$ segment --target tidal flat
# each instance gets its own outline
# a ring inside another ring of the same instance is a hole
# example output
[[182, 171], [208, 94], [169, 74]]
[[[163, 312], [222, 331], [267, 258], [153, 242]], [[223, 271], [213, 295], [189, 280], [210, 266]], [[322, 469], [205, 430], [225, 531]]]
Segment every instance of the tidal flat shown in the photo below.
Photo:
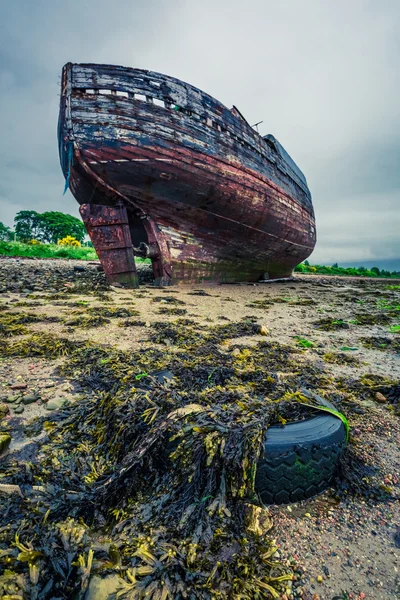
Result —
[[[108, 284], [95, 261], [0, 259], [0, 443], [0, 515], [0, 594], [20, 598], [95, 598], [95, 586], [105, 577], [117, 598], [271, 598], [316, 600], [397, 598], [400, 590], [400, 281], [296, 276], [290, 282], [153, 287], [148, 266], [140, 267], [141, 288], [133, 291]], [[333, 402], [350, 422], [349, 458], [330, 489], [316, 498], [280, 506], [261, 507], [247, 472], [257, 463], [259, 442], [270, 424], [304, 417], [297, 395], [304, 387]], [[247, 518], [257, 504], [268, 518], [268, 528], [255, 530]], [[180, 442], [173, 450], [173, 469], [166, 468], [163, 447], [167, 445], [164, 430]], [[235, 451], [225, 452], [232, 440], [239, 440]]]

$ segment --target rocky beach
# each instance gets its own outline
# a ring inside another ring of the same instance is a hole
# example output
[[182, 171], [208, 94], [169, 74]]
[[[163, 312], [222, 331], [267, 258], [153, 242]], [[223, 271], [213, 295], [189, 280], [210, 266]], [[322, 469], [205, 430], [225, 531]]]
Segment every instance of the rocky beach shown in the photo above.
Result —
[[[29, 509], [41, 515], [40, 501], [31, 490], [51, 485], [52, 469], [65, 478], [61, 457], [46, 458], [46, 474], [34, 466], [46, 455], [53, 428], [77, 413], [79, 404], [137, 387], [153, 371], [168, 369], [177, 387], [161, 386], [159, 394], [181, 394], [197, 404], [214, 395], [233, 394], [235, 387], [262, 398], [263, 377], [270, 377], [273, 400], [306, 386], [334, 403], [350, 422], [350, 446], [356, 458], [324, 494], [306, 501], [267, 508], [273, 524], [267, 535], [275, 549], [273, 556], [293, 576], [276, 584], [281, 600], [390, 600], [400, 596], [400, 281], [297, 276], [288, 281], [252, 284], [183, 286], [158, 289], [151, 285], [151, 268], [145, 264], [138, 266], [141, 287], [133, 291], [107, 284], [98, 262], [1, 258], [0, 263], [0, 450], [0, 507], [7, 518], [0, 527], [0, 553], [19, 574], [13, 598], [34, 598], [22, 591], [29, 577], [32, 585], [32, 565], [45, 564], [45, 550], [25, 564], [10, 548], [9, 540], [24, 529], [34, 552], [36, 538], [21, 518]], [[94, 598], [94, 580], [85, 562], [81, 597]], [[100, 561], [107, 541], [105, 534], [92, 545], [94, 559]], [[126, 582], [125, 571], [110, 564], [106, 575]], [[84, 468], [86, 484], [103, 480], [99, 463], [91, 476]], [[48, 587], [49, 594], [36, 597], [68, 598], [65, 589]], [[213, 346], [208, 356], [198, 344], [200, 338]], [[73, 488], [78, 472], [72, 470], [68, 485]], [[148, 412], [144, 422], [152, 423], [152, 418]], [[78, 519], [78, 509], [70, 514]]]

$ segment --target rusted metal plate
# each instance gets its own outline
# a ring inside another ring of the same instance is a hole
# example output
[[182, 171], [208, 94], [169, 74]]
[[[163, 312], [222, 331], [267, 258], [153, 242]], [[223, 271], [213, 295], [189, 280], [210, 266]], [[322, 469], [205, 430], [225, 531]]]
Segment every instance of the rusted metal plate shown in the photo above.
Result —
[[92, 242], [95, 248], [108, 279], [129, 287], [138, 287], [138, 279], [134, 257], [127, 212], [124, 206], [111, 207], [91, 204], [83, 204], [80, 208], [80, 213]]
[[[315, 221], [311, 198], [304, 175], [273, 136], [261, 137], [236, 110], [230, 110], [207, 94], [179, 80], [148, 71], [103, 65], [68, 65], [63, 70], [59, 131], [61, 165], [65, 175], [69, 173], [70, 187], [78, 202], [114, 205], [122, 200], [127, 208], [129, 225], [134, 247], [143, 242], [152, 247], [153, 272], [158, 283], [207, 281], [231, 281], [256, 280], [268, 273], [270, 277], [290, 276], [294, 266], [310, 255], [316, 243]], [[74, 149], [72, 166], [68, 158], [72, 143]]]

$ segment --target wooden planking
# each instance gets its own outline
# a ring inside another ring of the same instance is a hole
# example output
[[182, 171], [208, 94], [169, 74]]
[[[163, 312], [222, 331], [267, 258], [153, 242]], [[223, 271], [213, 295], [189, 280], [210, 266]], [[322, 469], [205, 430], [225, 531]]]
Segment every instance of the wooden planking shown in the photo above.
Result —
[[[76, 150], [76, 165], [71, 170], [71, 189], [79, 202], [113, 203], [121, 197], [134, 206], [137, 214], [149, 214], [147, 232], [161, 253], [152, 265], [162, 278], [170, 278], [173, 270], [181, 280], [192, 280], [207, 273], [214, 280], [224, 280], [226, 273], [233, 280], [256, 279], [266, 270], [275, 275], [289, 273], [292, 267], [309, 255], [315, 244], [314, 216], [309, 192], [299, 174], [275, 151], [241, 118], [209, 96], [182, 82], [145, 71], [90, 65], [68, 65], [70, 75], [75, 68], [73, 80], [64, 73], [63, 78], [69, 85], [65, 87], [60, 109], [60, 155], [64, 155], [72, 139]], [[169, 235], [169, 250], [160, 231], [154, 224], [160, 224]], [[171, 103], [179, 104], [184, 110], [174, 111], [169, 108]], [[117, 91], [126, 93], [128, 98], [117, 95]], [[164, 100], [160, 107], [153, 99]], [[141, 93], [144, 100], [132, 96]]]
[[106, 95], [99, 106], [95, 98], [89, 100], [78, 98], [74, 98], [71, 105], [74, 112], [74, 130], [77, 135], [87, 136], [88, 140], [92, 137], [105, 144], [110, 141], [135, 145], [139, 143], [145, 147], [146, 143], [144, 136], [148, 136], [154, 143], [155, 136], [159, 145], [163, 142], [176, 144], [178, 153], [180, 146], [186, 146], [199, 151], [218, 156], [229, 164], [229, 156], [237, 165], [237, 157], [241, 157], [243, 166], [259, 172], [286, 189], [289, 194], [296, 197], [306, 207], [310, 207], [310, 198], [301, 188], [294, 189], [287, 177], [278, 170], [275, 164], [255, 154], [250, 149], [239, 147], [236, 141], [201, 125], [187, 117], [175, 113], [171, 113], [159, 107], [151, 107], [139, 102], [137, 107], [123, 105], [117, 113], [112, 113], [112, 103]]
[[[257, 132], [242, 119], [222, 104], [207, 94], [188, 84], [171, 77], [149, 71], [102, 65], [69, 65], [72, 79], [72, 88], [76, 90], [99, 89], [119, 91], [134, 94], [148, 95], [155, 98], [177, 104], [188, 110], [192, 111], [200, 118], [214, 120], [230, 134], [247, 144], [256, 151], [264, 155], [267, 159], [282, 162], [282, 158], [279, 153], [275, 153]], [[296, 173], [291, 169], [290, 165], [285, 165], [289, 173], [300, 187], [307, 189]], [[103, 96], [99, 95], [100, 103], [104, 98], [122, 101], [119, 96]]]

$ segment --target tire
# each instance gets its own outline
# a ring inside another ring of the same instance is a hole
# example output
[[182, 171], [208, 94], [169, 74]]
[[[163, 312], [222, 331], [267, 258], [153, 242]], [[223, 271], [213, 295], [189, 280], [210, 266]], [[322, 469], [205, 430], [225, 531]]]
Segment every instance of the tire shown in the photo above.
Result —
[[340, 419], [328, 413], [322, 413], [318, 416], [302, 421], [288, 424], [283, 427], [273, 426], [268, 429], [263, 454], [258, 463], [255, 488], [264, 504], [286, 504], [303, 500], [319, 494], [331, 485], [337, 470], [339, 460], [346, 444], [346, 434], [344, 426]]

